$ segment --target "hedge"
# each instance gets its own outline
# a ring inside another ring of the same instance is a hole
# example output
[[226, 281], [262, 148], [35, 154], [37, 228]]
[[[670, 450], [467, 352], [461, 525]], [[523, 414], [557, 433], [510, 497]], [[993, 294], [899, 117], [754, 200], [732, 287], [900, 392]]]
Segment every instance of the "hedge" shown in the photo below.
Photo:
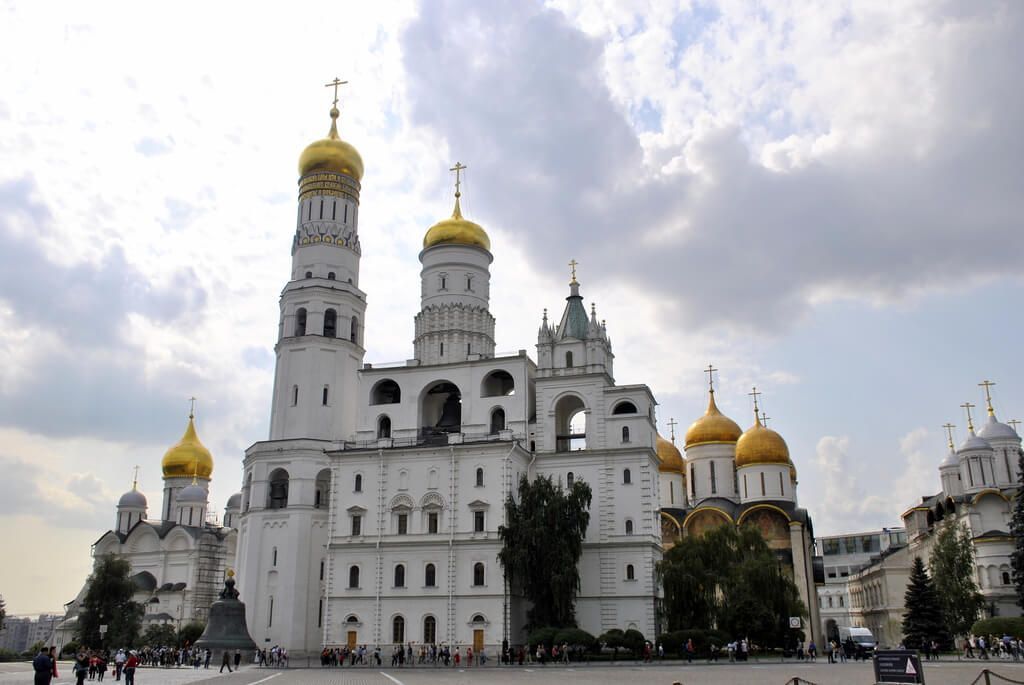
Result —
[[995, 635], [1000, 637], [1004, 635], [1010, 635], [1016, 637], [1024, 637], [1024, 617], [994, 617], [976, 621], [972, 627], [972, 633], [976, 635]]

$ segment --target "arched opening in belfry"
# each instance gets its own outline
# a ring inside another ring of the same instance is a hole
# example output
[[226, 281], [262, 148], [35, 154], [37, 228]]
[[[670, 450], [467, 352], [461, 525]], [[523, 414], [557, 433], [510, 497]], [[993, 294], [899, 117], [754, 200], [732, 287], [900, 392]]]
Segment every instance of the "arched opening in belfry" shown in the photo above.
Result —
[[307, 310], [304, 308], [299, 308], [296, 313], [295, 326], [295, 337], [306, 335]]
[[394, 380], [388, 379], [384, 379], [375, 384], [371, 392], [370, 403], [375, 405], [384, 404], [398, 404], [401, 400], [401, 391], [400, 387]]
[[386, 415], [384, 415], [379, 418], [378, 423], [377, 437], [381, 439], [391, 438], [391, 427], [392, 429], [391, 419]]
[[586, 409], [582, 399], [575, 395], [566, 395], [558, 400], [555, 406], [555, 419], [556, 451], [562, 452], [586, 449]]
[[506, 420], [505, 411], [501, 408], [495, 408], [491, 414], [489, 434], [493, 435], [497, 434], [506, 429]]
[[337, 336], [337, 313], [335, 309], [330, 308], [325, 311], [323, 333], [324, 337], [333, 338]]
[[331, 495], [330, 491], [331, 475], [330, 469], [323, 469], [317, 474], [316, 481], [316, 485], [314, 507], [318, 509], [328, 509], [330, 506], [330, 499]]
[[354, 343], [358, 343], [359, 326], [359, 322], [357, 317], [353, 316], [351, 319], [350, 328], [350, 333], [349, 340]]
[[279, 468], [271, 472], [268, 479], [268, 486], [267, 509], [279, 509], [286, 508], [288, 504], [289, 484], [289, 475], [286, 470]]
[[427, 439], [435, 439], [441, 442], [447, 442], [447, 434], [461, 432], [461, 421], [462, 415], [461, 392], [457, 386], [447, 381], [442, 381], [431, 386], [422, 395], [420, 412], [421, 420], [421, 435]]
[[515, 383], [513, 378], [509, 372], [504, 370], [496, 370], [487, 375], [482, 382], [481, 396], [485, 397], [502, 396], [510, 396], [515, 394]]

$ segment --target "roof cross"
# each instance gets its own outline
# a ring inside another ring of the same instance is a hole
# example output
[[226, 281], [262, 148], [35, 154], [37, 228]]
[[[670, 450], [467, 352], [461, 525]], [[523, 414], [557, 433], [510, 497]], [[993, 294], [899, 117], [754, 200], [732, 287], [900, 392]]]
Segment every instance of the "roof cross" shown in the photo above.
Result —
[[568, 264], [571, 269], [571, 280], [570, 284], [577, 284], [576, 267], [578, 266], [578, 262], [572, 258]]
[[461, 184], [461, 172], [467, 168], [469, 168], [465, 165], [463, 165], [459, 162], [456, 162], [454, 166], [449, 170], [455, 172], [456, 176], [455, 187], [455, 195], [457, 198], [461, 196], [460, 188]]
[[967, 415], [968, 423], [968, 427], [969, 431], [973, 434], [974, 430], [972, 418], [971, 413], [971, 409], [977, 405], [968, 402], [964, 402], [966, 403], [960, 405], [961, 408], [965, 408]]
[[954, 448], [954, 441], [953, 430], [956, 426], [948, 422], [942, 426], [946, 430], [948, 439], [948, 444], [951, 450]]
[[197, 399], [193, 395], [190, 400], [190, 411], [189, 418], [194, 420], [194, 414], [195, 406]]
[[994, 410], [992, 405], [990, 391], [990, 387], [994, 386], [997, 383], [985, 380], [977, 385], [984, 388], [986, 399], [988, 415], [994, 416]]
[[755, 421], [760, 423], [758, 402], [758, 398], [762, 393], [758, 392], [755, 385], [752, 388], [752, 392], [747, 394], [753, 398]]
[[674, 445], [675, 439], [675, 426], [678, 425], [674, 418], [670, 418], [670, 419], [667, 423], [670, 429], [670, 439]]
[[1022, 423], [1021, 421], [1014, 419], [1007, 422], [1007, 423], [1012, 426], [1015, 432], [1018, 432], [1017, 427], [1019, 425]]
[[704, 372], [708, 374], [709, 390], [710, 392], [714, 392], [713, 379], [713, 373], [719, 370], [715, 368], [710, 363], [707, 368]]
[[139, 466], [135, 464], [134, 468], [134, 472], [132, 489], [137, 491], [138, 474], [139, 470]]
[[340, 85], [344, 85], [350, 83], [347, 81], [343, 81], [336, 77], [332, 82], [325, 84], [325, 87], [334, 87], [334, 92], [333, 105], [336, 107], [339, 101], [338, 94], [338, 89]]
[[768, 421], [770, 417], [767, 417], [766, 412], [762, 411], [761, 416], [761, 421], [763, 426], [767, 428], [768, 422]]

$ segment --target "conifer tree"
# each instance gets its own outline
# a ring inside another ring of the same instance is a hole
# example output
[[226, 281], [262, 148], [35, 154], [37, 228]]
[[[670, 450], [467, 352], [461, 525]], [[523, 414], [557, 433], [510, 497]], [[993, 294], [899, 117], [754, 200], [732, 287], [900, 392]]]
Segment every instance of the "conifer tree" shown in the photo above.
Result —
[[1018, 491], [1014, 499], [1014, 510], [1010, 525], [1010, 532], [1014, 541], [1014, 551], [1011, 556], [1012, 577], [1019, 606], [1024, 610], [1024, 450], [1018, 450], [1018, 473], [1020, 474], [1018, 482]]
[[967, 635], [984, 607], [984, 600], [975, 581], [975, 564], [973, 543], [965, 526], [949, 522], [940, 529], [929, 559], [929, 568], [947, 630], [954, 635]]
[[920, 649], [934, 639], [942, 646], [948, 645], [949, 637], [943, 618], [940, 602], [932, 580], [928, 574], [923, 561], [920, 557], [915, 556], [905, 597], [905, 611], [902, 627], [905, 646], [911, 649]]

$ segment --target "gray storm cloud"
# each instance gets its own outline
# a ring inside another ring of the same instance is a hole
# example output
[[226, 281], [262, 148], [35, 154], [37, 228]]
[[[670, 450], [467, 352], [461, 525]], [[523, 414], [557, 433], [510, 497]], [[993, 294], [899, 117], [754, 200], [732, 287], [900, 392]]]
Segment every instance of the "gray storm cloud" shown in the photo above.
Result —
[[[815, 299], [838, 297], [898, 299], [916, 291], [1018, 273], [1024, 211], [1024, 139], [1017, 133], [1024, 109], [1017, 71], [1024, 58], [1020, 36], [1024, 27], [1024, 4], [933, 5], [924, 25], [938, 37], [916, 68], [928, 81], [927, 126], [908, 128], [900, 117], [872, 122], [873, 145], [846, 144], [785, 171], [771, 170], [757, 160], [739, 125], [715, 121], [697, 128], [674, 154], [685, 163], [645, 169], [639, 137], [605, 85], [601, 44], [574, 27], [562, 14], [535, 3], [479, 3], [452, 1], [424, 3], [402, 38], [412, 121], [443, 136], [456, 157], [470, 163], [472, 203], [480, 219], [502, 226], [519, 240], [542, 269], [560, 271], [570, 255], [582, 261], [591, 279], [625, 279], [660, 298], [687, 328], [722, 325], [740, 330], [780, 331], [807, 312]], [[901, 110], [899, 82], [879, 88], [851, 82], [873, 106]]]

